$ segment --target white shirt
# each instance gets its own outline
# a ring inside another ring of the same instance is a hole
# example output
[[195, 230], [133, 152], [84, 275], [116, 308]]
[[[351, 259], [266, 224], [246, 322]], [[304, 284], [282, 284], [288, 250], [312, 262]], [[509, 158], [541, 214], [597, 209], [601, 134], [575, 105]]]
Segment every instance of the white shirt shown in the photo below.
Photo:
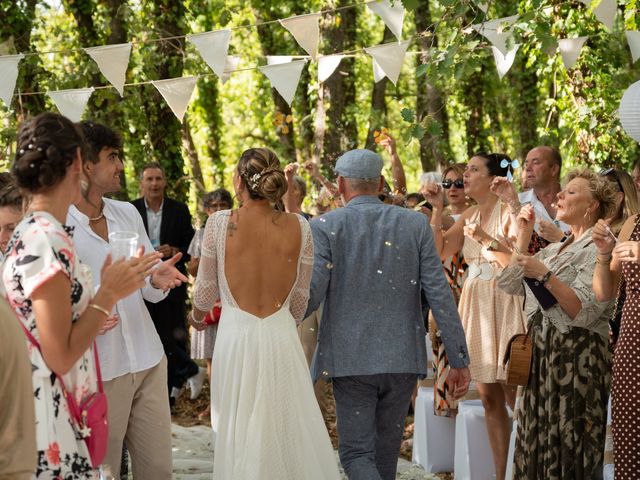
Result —
[[[143, 300], [155, 303], [164, 299], [167, 294], [150, 286], [150, 276], [146, 282], [146, 286], [116, 303], [115, 309], [120, 318], [116, 327], [96, 338], [103, 380], [107, 381], [126, 374], [139, 372], [153, 367], [160, 362], [164, 354], [163, 346]], [[92, 270], [94, 286], [97, 292], [100, 281], [100, 272], [105, 259], [110, 250], [109, 244], [95, 233], [89, 226], [89, 218], [72, 205], [67, 216], [67, 225], [75, 227], [74, 242], [77, 253], [82, 262], [90, 266]], [[144, 245], [146, 253], [154, 251], [145, 230], [142, 219], [136, 208], [131, 203], [103, 198], [104, 204], [103, 212], [106, 218], [109, 232], [120, 231], [133, 231], [139, 234], [139, 245]]]
[[[543, 203], [539, 201], [533, 189], [531, 189], [519, 194], [519, 200], [522, 205], [528, 204], [532, 205], [537, 218], [542, 218], [554, 224], [565, 233], [570, 232], [570, 227], [563, 222], [553, 219], [548, 212]], [[537, 221], [534, 228], [538, 234], [539, 232], [539, 225]]]
[[162, 216], [163, 202], [157, 212], [150, 208], [147, 203], [145, 198], [144, 200], [147, 216], [147, 220], [149, 232], [148, 236], [154, 249], [160, 246], [160, 234], [161, 230]]

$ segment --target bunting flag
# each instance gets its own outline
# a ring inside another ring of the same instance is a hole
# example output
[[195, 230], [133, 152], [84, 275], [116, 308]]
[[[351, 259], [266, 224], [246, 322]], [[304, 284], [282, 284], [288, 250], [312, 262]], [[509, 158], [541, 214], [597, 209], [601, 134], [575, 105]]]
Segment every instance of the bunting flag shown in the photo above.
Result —
[[15, 55], [10, 55], [0, 56], [0, 97], [8, 108], [10, 108], [13, 94], [18, 75], [18, 64], [25, 55], [19, 54]]
[[222, 79], [225, 69], [231, 35], [231, 30], [225, 29], [223, 30], [213, 31], [197, 34], [187, 35], [187, 39], [196, 46], [201, 56], [218, 77]]
[[637, 81], [630, 86], [625, 92], [620, 102], [619, 113], [621, 124], [626, 133], [636, 141], [640, 143], [640, 81]]
[[640, 31], [626, 31], [625, 33], [628, 44], [631, 52], [633, 64], [640, 58]]
[[400, 73], [407, 49], [411, 41], [408, 40], [397, 44], [388, 44], [365, 48], [366, 52], [374, 58], [374, 78], [376, 75], [375, 64], [379, 67], [387, 78], [395, 85], [396, 84]]
[[488, 4], [484, 2], [476, 2], [477, 7], [486, 15], [488, 10]]
[[89, 99], [94, 91], [93, 87], [90, 88], [53, 91], [49, 91], [48, 94], [55, 104], [59, 112], [74, 122], [80, 122]]
[[403, 23], [405, 14], [405, 10], [401, 1], [396, 0], [393, 5], [387, 0], [375, 0], [367, 3], [367, 7], [381, 18], [385, 24], [395, 36], [400, 43], [402, 36]]
[[267, 65], [277, 65], [291, 62], [294, 58], [292, 56], [280, 55], [275, 55], [271, 56], [267, 56], [266, 59], [267, 61]]
[[302, 70], [308, 60], [298, 60], [284, 63], [257, 67], [269, 79], [272, 85], [290, 106], [291, 106], [300, 77]]
[[386, 75], [384, 71], [380, 66], [377, 61], [373, 58], [372, 66], [373, 70], [373, 73], [374, 83], [377, 83], [384, 79]]
[[583, 44], [589, 38], [585, 36], [581, 37], [562, 39], [558, 40], [558, 48], [561, 54], [565, 68], [569, 71], [573, 66], [579, 57]]
[[[593, 12], [597, 19], [601, 22], [610, 30], [612, 29], [614, 24], [617, 11], [617, 0], [601, 0], [599, 4], [594, 8]], [[588, 7], [591, 5], [592, 1], [590, 0], [581, 0], [582, 3]]]
[[310, 55], [313, 60], [317, 58], [320, 32], [319, 27], [319, 23], [321, 16], [318, 12], [313, 14], [301, 15], [279, 20], [280, 24], [292, 34], [300, 46]]
[[328, 79], [334, 72], [340, 63], [344, 55], [329, 55], [327, 56], [322, 56], [318, 58], [318, 82], [321, 83]]
[[96, 62], [101, 72], [116, 89], [122, 98], [126, 73], [128, 65], [132, 43], [126, 43], [124, 44], [118, 44], [86, 48], [85, 52]]
[[507, 17], [487, 21], [480, 24], [471, 25], [473, 29], [483, 36], [505, 56], [509, 53], [507, 43], [512, 34], [508, 29], [519, 19], [519, 15], [514, 15]]
[[502, 79], [506, 74], [512, 66], [517, 52], [521, 44], [516, 44], [505, 56], [496, 46], [492, 46], [493, 55], [495, 60], [498, 73], [500, 79]]
[[151, 82], [161, 94], [177, 118], [182, 123], [184, 115], [189, 104], [197, 81], [197, 77], [189, 76], [191, 77], [185, 77], [161, 80]]
[[226, 58], [224, 73], [220, 77], [221, 81], [223, 85], [227, 82], [230, 77], [232, 72], [233, 72], [237, 69], [240, 62], [240, 57], [236, 56], [231, 56], [231, 55]]

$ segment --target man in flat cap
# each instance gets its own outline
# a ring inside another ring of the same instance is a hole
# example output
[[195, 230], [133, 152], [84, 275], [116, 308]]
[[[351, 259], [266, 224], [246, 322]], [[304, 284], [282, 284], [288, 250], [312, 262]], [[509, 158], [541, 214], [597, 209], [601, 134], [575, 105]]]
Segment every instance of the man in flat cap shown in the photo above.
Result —
[[381, 173], [383, 162], [379, 155], [369, 150], [351, 150], [340, 156], [335, 167], [339, 191], [345, 206], [312, 220], [311, 225], [315, 246], [315, 258], [308, 315], [325, 302], [312, 369], [314, 381], [320, 377], [332, 381], [336, 403], [340, 460], [350, 480], [391, 480], [395, 477], [405, 418], [417, 379], [426, 375], [427, 362], [423, 297], [427, 301], [438, 324], [451, 366], [449, 378], [454, 396], [460, 399], [466, 392], [470, 381], [468, 351], [459, 315], [434, 244], [432, 232], [424, 214], [382, 203], [378, 196], [385, 182]]

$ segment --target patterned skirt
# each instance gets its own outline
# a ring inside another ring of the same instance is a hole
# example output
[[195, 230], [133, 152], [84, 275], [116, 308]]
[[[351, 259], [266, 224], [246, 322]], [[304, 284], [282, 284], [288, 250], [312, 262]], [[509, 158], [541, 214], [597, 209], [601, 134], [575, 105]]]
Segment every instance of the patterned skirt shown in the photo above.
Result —
[[543, 326], [539, 313], [534, 319], [533, 334], [534, 349], [529, 384], [524, 388], [518, 413], [518, 426], [515, 456], [515, 478], [544, 480], [587, 479], [602, 478], [603, 459], [607, 414], [607, 406], [611, 375], [611, 357], [608, 340], [589, 330], [572, 327], [565, 335], [550, 324]]

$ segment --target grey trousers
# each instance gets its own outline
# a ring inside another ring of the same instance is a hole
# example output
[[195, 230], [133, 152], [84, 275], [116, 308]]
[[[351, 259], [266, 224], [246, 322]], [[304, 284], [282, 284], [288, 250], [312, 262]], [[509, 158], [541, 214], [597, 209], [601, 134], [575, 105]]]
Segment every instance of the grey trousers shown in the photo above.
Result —
[[377, 374], [371, 375], [340, 377], [332, 378], [334, 396], [336, 403], [337, 425], [339, 441], [339, 453], [341, 464], [350, 480], [394, 480], [396, 476], [397, 463], [404, 430], [404, 423], [410, 402], [412, 392], [417, 382], [417, 374]]

